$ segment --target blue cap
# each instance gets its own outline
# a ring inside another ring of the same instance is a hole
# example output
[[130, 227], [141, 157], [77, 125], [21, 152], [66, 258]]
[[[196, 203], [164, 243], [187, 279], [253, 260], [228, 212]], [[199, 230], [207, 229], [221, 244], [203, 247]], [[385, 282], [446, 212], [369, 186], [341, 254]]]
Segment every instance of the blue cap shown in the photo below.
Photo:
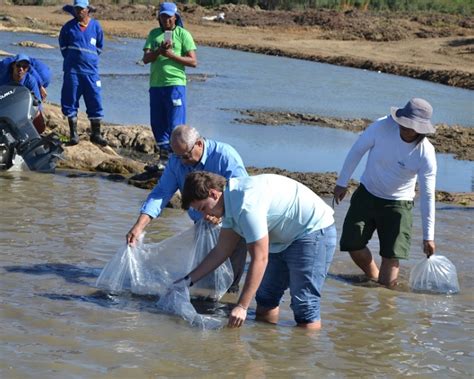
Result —
[[27, 61], [29, 63], [31, 63], [29, 56], [25, 54], [19, 54], [15, 56], [14, 61], [14, 62]]
[[171, 16], [172, 16], [176, 15], [177, 11], [177, 7], [175, 3], [167, 2], [165, 2], [160, 4], [159, 12], [160, 16], [161, 14], [165, 14]]
[[87, 0], [74, 0], [73, 6], [83, 8], [83, 9], [88, 8], [89, 4], [89, 1]]

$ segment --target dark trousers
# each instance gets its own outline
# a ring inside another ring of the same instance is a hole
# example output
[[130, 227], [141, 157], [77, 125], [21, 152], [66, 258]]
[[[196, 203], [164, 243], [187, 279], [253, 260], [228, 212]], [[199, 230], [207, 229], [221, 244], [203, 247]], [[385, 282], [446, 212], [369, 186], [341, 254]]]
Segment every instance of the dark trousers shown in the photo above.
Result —
[[234, 292], [238, 291], [239, 287], [239, 283], [244, 272], [247, 254], [247, 245], [245, 239], [241, 238], [234, 250], [230, 258], [231, 263], [234, 275], [234, 280], [230, 288], [229, 287], [229, 292]]

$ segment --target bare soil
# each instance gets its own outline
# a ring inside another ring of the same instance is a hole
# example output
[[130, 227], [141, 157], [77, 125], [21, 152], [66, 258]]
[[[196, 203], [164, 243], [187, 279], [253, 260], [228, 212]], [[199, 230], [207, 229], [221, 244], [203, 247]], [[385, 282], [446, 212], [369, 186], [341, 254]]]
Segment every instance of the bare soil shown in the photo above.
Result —
[[[228, 5], [212, 9], [208, 9], [194, 5], [179, 5], [186, 27], [190, 30], [198, 45], [222, 47], [273, 55], [277, 55], [360, 68], [416, 78], [474, 90], [474, 21], [472, 17], [436, 14], [375, 14], [355, 11], [339, 12], [326, 10], [305, 12], [264, 11], [241, 5]], [[132, 184], [145, 188], [151, 188], [159, 178], [144, 182], [134, 180], [129, 175], [145, 164], [143, 160], [120, 156], [110, 148], [100, 148], [104, 156], [97, 151], [98, 147], [87, 142], [87, 138], [78, 145], [65, 148], [70, 157], [65, 161], [65, 167], [74, 168], [79, 161], [81, 170], [109, 172], [112, 180], [127, 180]], [[107, 38], [124, 37], [146, 38], [150, 30], [158, 25], [155, 16], [156, 10], [153, 6], [97, 4], [94, 17], [100, 20]], [[0, 4], [0, 30], [30, 32], [57, 35], [61, 26], [71, 17], [58, 6], [17, 6]], [[267, 113], [256, 114], [250, 110], [242, 113], [270, 125], [298, 123], [316, 124], [320, 126], [337, 127], [355, 131], [354, 124], [361, 130], [368, 124], [369, 120], [343, 120], [312, 115]], [[473, 159], [473, 140], [472, 129], [458, 126], [439, 125], [433, 141], [438, 151], [453, 153], [460, 159]], [[261, 169], [249, 168], [250, 173], [272, 172], [288, 176], [300, 181], [322, 196], [331, 196], [337, 173], [301, 173], [272, 168]], [[138, 140], [132, 136], [128, 138], [126, 133], [138, 134], [144, 140], [133, 147], [138, 153], [152, 154], [145, 147], [154, 145], [149, 129], [139, 126], [129, 126], [125, 130], [113, 125], [105, 125], [104, 129], [107, 139], [115, 141], [115, 149], [130, 148], [128, 141]], [[437, 191], [437, 201], [473, 206], [474, 193], [450, 193]], [[66, 126], [57, 109], [52, 105], [47, 114], [48, 131], [65, 130]], [[208, 21], [203, 18], [217, 15], [223, 11], [225, 15], [223, 22]], [[83, 159], [86, 146], [90, 151], [90, 158]], [[355, 188], [356, 182], [350, 182]]]
[[[242, 5], [227, 5], [211, 9], [204, 8], [196, 5], [179, 5], [186, 28], [190, 30], [198, 44], [230, 48], [267, 54], [285, 56], [396, 74], [465, 88], [474, 89], [474, 18], [457, 15], [435, 14], [372, 13], [353, 10], [345, 12], [325, 10], [298, 12], [266, 11]], [[97, 4], [95, 15], [101, 22], [107, 35], [145, 38], [150, 30], [158, 24], [154, 16], [156, 12], [154, 6]], [[55, 33], [70, 16], [61, 11], [60, 6], [22, 6], [0, 5], [0, 30], [18, 30]], [[222, 11], [225, 15], [223, 22], [207, 21], [203, 17], [217, 16]]]
[[[155, 156], [155, 143], [150, 128], [139, 125], [123, 125], [104, 124], [103, 129], [104, 135], [110, 146], [104, 148], [89, 142], [89, 125], [86, 114], [80, 111], [78, 126], [80, 141], [76, 146], [65, 146], [65, 160], [60, 161], [60, 168], [95, 172], [103, 177], [105, 173], [110, 173], [104, 177], [114, 181], [126, 181], [130, 184], [145, 189], [150, 189], [154, 187], [159, 179], [159, 175], [146, 179], [141, 178], [144, 167]], [[320, 195], [331, 198], [337, 176], [336, 172], [320, 173], [314, 173], [292, 172], [275, 167], [263, 168], [247, 167], [249, 174], [274, 173], [290, 177], [304, 184]], [[64, 120], [59, 106], [52, 104], [46, 104], [44, 109], [47, 128], [47, 133], [53, 132], [61, 136], [68, 136], [67, 122]], [[462, 193], [436, 191], [436, 197], [437, 201], [467, 206], [474, 206], [474, 192]], [[345, 120], [325, 118], [326, 126], [338, 127], [355, 131], [363, 129], [366, 124], [366, 120], [351, 122]], [[180, 208], [179, 193], [171, 202], [170, 207]], [[357, 185], [357, 181], [351, 181], [349, 185], [352, 191]], [[348, 129], [347, 125], [355, 125], [355, 129]]]

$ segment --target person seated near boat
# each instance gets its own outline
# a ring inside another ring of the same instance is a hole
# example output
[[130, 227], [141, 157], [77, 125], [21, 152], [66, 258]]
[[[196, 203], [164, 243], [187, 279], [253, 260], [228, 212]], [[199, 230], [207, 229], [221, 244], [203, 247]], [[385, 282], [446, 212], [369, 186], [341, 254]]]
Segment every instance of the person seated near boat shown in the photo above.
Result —
[[[201, 137], [197, 130], [187, 125], [179, 125], [171, 132], [170, 144], [173, 151], [158, 183], [151, 192], [141, 208], [138, 219], [126, 236], [127, 243], [134, 244], [151, 220], [159, 216], [177, 190], [183, 190], [186, 175], [192, 171], [201, 170], [216, 173], [227, 178], [248, 176], [242, 159], [236, 150], [228, 144]], [[240, 279], [243, 275], [246, 257], [246, 247], [245, 240], [240, 240], [230, 259], [234, 273], [234, 280], [228, 292], [237, 292]], [[195, 223], [203, 217], [200, 212], [191, 209], [188, 214]], [[208, 221], [218, 222], [218, 219]]]
[[39, 103], [38, 107], [38, 111], [32, 122], [40, 135], [45, 129], [45, 123], [42, 111], [42, 106], [41, 101], [45, 100], [47, 96], [46, 88], [49, 84], [51, 79], [51, 72], [48, 66], [40, 60], [30, 57], [25, 54], [19, 54], [12, 57], [8, 57], [0, 61], [0, 85], [13, 84], [24, 86], [30, 90]]
[[182, 208], [200, 211], [205, 217], [223, 217], [222, 227], [216, 246], [196, 268], [183, 278], [174, 283], [178, 286], [185, 285], [190, 286], [220, 266], [230, 255], [239, 241], [245, 238], [251, 259], [243, 290], [229, 317], [228, 327], [241, 327], [247, 316], [247, 311], [256, 293], [256, 319], [274, 324], [278, 322], [279, 314], [279, 306], [285, 291], [290, 288], [291, 306], [297, 326], [308, 329], [319, 329], [321, 325], [320, 311], [321, 293], [334, 254], [336, 243], [336, 231], [332, 208], [306, 186], [294, 180], [280, 175], [270, 174], [227, 179], [219, 175], [203, 171], [188, 173], [182, 193]]

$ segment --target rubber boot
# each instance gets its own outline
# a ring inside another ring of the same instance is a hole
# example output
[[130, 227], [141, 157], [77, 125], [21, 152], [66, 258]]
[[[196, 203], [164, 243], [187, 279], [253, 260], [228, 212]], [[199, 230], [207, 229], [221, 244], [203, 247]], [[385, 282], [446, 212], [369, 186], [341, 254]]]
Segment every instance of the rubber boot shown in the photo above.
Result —
[[70, 138], [69, 145], [77, 145], [79, 142], [79, 138], [77, 130], [77, 117], [68, 117], [68, 122], [70, 130]]
[[92, 119], [91, 121], [90, 119], [91, 127], [91, 134], [90, 141], [101, 146], [105, 146], [107, 145], [107, 141], [101, 136], [100, 127], [101, 127], [99, 119]]

